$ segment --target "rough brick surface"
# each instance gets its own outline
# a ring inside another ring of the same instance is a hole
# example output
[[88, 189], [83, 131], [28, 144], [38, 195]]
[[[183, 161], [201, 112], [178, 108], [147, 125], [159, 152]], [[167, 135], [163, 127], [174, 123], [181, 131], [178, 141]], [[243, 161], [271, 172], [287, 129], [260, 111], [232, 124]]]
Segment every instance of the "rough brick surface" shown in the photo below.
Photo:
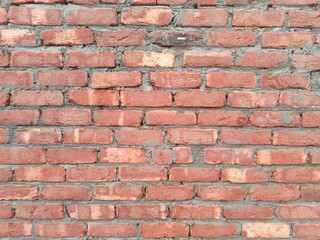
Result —
[[320, 50], [320, 0], [5, 0], [0, 3], [0, 239], [13, 239], [320, 239]]

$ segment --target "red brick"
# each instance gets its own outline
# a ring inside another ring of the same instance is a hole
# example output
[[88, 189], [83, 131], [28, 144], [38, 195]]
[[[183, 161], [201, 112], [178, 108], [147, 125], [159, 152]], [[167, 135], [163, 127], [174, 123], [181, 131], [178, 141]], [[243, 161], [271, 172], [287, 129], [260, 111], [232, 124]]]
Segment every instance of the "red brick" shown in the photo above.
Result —
[[132, 219], [136, 220], [147, 219], [166, 219], [167, 215], [167, 210], [165, 205], [119, 205], [115, 208], [117, 208], [117, 217], [120, 219]]
[[317, 4], [317, 0], [269, 0], [268, 4], [279, 5], [315, 5]]
[[132, 185], [115, 185], [113, 186], [96, 186], [94, 189], [94, 199], [97, 200], [112, 200], [117, 201], [115, 200], [122, 201], [134, 201], [139, 200], [143, 198], [143, 188], [142, 186]]
[[235, 207], [228, 207], [223, 209], [223, 214], [225, 218], [230, 219], [250, 220], [261, 219], [271, 219], [273, 216], [273, 208], [271, 207], [253, 205], [255, 206]]
[[94, 40], [94, 38], [92, 30], [88, 29], [66, 29], [62, 30], [46, 30], [42, 32], [41, 33], [41, 38], [44, 45], [56, 45], [69, 46], [80, 45], [93, 44]]
[[62, 24], [61, 11], [62, 10], [52, 8], [50, 9], [31, 8], [22, 6], [11, 6], [10, 9], [10, 23], [12, 23], [22, 25], [39, 25], [58, 26]]
[[11, 87], [15, 86], [20, 87], [32, 87], [33, 85], [32, 77], [32, 73], [28, 71], [0, 71], [0, 75], [1, 81], [0, 85], [4, 87]]
[[121, 91], [121, 105], [125, 107], [158, 107], [171, 106], [172, 104], [172, 97], [170, 92], [160, 91]]
[[257, 186], [251, 189], [250, 194], [250, 196], [251, 200], [256, 201], [265, 201], [263, 202], [270, 201], [293, 201], [298, 199], [300, 195], [299, 187], [297, 186], [293, 186], [277, 185], [271, 186]]
[[152, 159], [155, 164], [164, 165], [172, 164], [174, 156], [173, 155], [173, 151], [170, 149], [160, 149], [152, 151]]
[[173, 201], [177, 201], [190, 200], [194, 198], [195, 194], [195, 188], [192, 186], [148, 186], [146, 190], [146, 200], [151, 200]]
[[204, 159], [205, 163], [212, 164], [216, 164], [235, 165], [252, 165], [253, 163], [253, 151], [250, 149], [242, 149], [212, 148], [206, 148], [205, 151], [204, 155]]
[[277, 168], [273, 173], [273, 179], [272, 177], [273, 182], [290, 183], [318, 183], [320, 180], [320, 168], [304, 167], [306, 168]]
[[171, 129], [168, 131], [169, 141], [170, 143], [177, 144], [201, 144], [205, 145], [216, 144], [217, 142], [218, 134], [217, 130], [213, 129], [183, 129], [179, 128], [181, 129]]
[[141, 72], [94, 72], [91, 79], [90, 86], [93, 88], [104, 88], [123, 87], [137, 87], [141, 85], [142, 81], [142, 76]]
[[175, 182], [215, 182], [219, 181], [220, 174], [218, 169], [216, 168], [192, 168], [178, 167], [174, 167], [170, 169], [170, 173], [169, 180]]
[[88, 223], [88, 233], [87, 231], [88, 236], [97, 237], [120, 237], [118, 238], [134, 237], [135, 235], [136, 230], [136, 226], [135, 224], [125, 223]]
[[207, 87], [218, 88], [233, 88], [237, 87], [250, 88], [254, 88], [256, 85], [256, 77], [255, 73], [249, 72], [208, 72], [206, 75], [207, 80], [206, 85]]
[[8, 130], [0, 128], [0, 144], [4, 144], [9, 143], [9, 134]]
[[91, 129], [82, 128], [78, 128], [74, 129], [64, 130], [64, 142], [66, 143], [81, 144], [111, 144], [113, 141], [113, 137], [112, 139], [113, 134], [111, 130], [107, 129]]
[[302, 114], [302, 126], [305, 127], [320, 127], [320, 112], [306, 112]]
[[85, 187], [66, 185], [48, 185], [43, 187], [40, 193], [40, 197], [45, 200], [62, 201], [87, 201], [91, 199], [90, 187]]
[[271, 144], [271, 131], [269, 130], [233, 130], [229, 129], [231, 130], [222, 130], [220, 136], [220, 142], [223, 143], [233, 145], [267, 145]]
[[140, 46], [144, 44], [147, 34], [145, 30], [141, 29], [137, 30], [125, 29], [123, 30], [109, 31], [99, 32], [96, 37], [97, 41], [97, 46], [102, 47], [110, 47], [129, 46]]
[[45, 86], [64, 86], [69, 87], [76, 86], [80, 87], [88, 85], [87, 84], [87, 72], [83, 70], [39, 70], [37, 76], [37, 80], [38, 84]]
[[147, 163], [148, 161], [146, 154], [144, 149], [124, 148], [102, 148], [101, 151], [100, 156], [100, 160], [101, 162], [112, 163], [129, 163], [136, 164]]
[[53, 149], [48, 149], [47, 154], [48, 163], [53, 164], [59, 164], [63, 163], [68, 164], [91, 163], [92, 163], [96, 162], [97, 158], [97, 154], [96, 149], [92, 148], [51, 148]]
[[200, 224], [196, 223], [191, 226], [191, 235], [192, 237], [201, 238], [217, 238], [234, 237], [237, 233], [238, 224], [232, 223], [211, 224]]
[[[0, 168], [0, 182], [9, 182], [13, 180], [13, 171], [9, 168]], [[1, 212], [0, 215], [1, 217]]]
[[199, 10], [189, 9], [185, 9], [183, 10], [182, 11], [182, 16], [180, 21], [180, 25], [186, 27], [184, 26], [203, 27], [225, 26], [227, 26], [227, 25], [229, 21], [228, 11], [224, 9], [203, 9]]
[[289, 27], [302, 28], [319, 28], [320, 26], [320, 22], [319, 24], [318, 18], [320, 15], [320, 11], [314, 10], [312, 11], [289, 11], [288, 16], [288, 21], [289, 19], [288, 25]]
[[92, 52], [85, 52], [74, 50], [68, 50], [66, 54], [66, 60], [65, 65], [69, 67], [79, 67], [100, 68], [113, 68], [116, 66], [115, 63], [115, 56], [114, 52], [110, 51]]
[[293, 228], [293, 236], [297, 238], [308, 239], [319, 239], [320, 237], [320, 224], [295, 224]]
[[10, 105], [10, 94], [2, 92], [0, 92], [0, 106], [6, 106]]
[[200, 74], [197, 72], [150, 72], [150, 79], [153, 86], [157, 88], [196, 88], [200, 87], [201, 81]]
[[[14, 214], [13, 215], [13, 210], [11, 205], [9, 204], [1, 204], [0, 206], [1, 210], [0, 215], [0, 219], [8, 219], [12, 218]], [[1, 226], [0, 228], [1, 230]]]
[[84, 237], [85, 233], [85, 224], [80, 222], [51, 222], [49, 223], [37, 223], [36, 228], [36, 232], [37, 236], [38, 236], [46, 238], [54, 238], [75, 237]]
[[281, 90], [293, 88], [291, 89], [309, 89], [311, 84], [311, 80], [309, 75], [307, 74], [285, 74], [273, 75], [263, 74], [261, 77], [260, 88], [275, 89]]
[[168, 26], [171, 22], [172, 18], [172, 14], [171, 9], [161, 9], [159, 8], [155, 9], [133, 8], [130, 9], [125, 11], [121, 11], [121, 23], [124, 25], [151, 25]]
[[122, 145], [144, 145], [148, 146], [161, 145], [163, 144], [164, 137], [164, 133], [160, 130], [140, 130], [137, 129], [133, 130], [116, 130], [115, 132], [115, 136], [118, 143]]
[[11, 53], [11, 66], [20, 67], [62, 67], [62, 56], [61, 52], [57, 51], [50, 51], [44, 50], [42, 51], [35, 51], [37, 52], [29, 51], [16, 51]]
[[216, 31], [210, 31], [206, 34], [208, 34], [208, 44], [209, 46], [220, 47], [239, 47], [252, 46], [256, 43], [257, 39], [257, 37], [255, 33], [251, 31], [247, 30], [218, 30]]
[[309, 162], [309, 163], [314, 164], [320, 164], [320, 151], [316, 150], [312, 150], [314, 151], [311, 151]]
[[177, 107], [206, 107], [210, 108], [215, 107], [222, 107], [225, 105], [226, 99], [226, 93], [223, 91], [180, 91], [175, 94], [174, 102]]
[[5, 46], [35, 46], [36, 44], [36, 34], [34, 30], [16, 29], [3, 29], [1, 30], [0, 31], [0, 45]]
[[60, 219], [64, 218], [64, 208], [63, 204], [19, 204], [16, 208], [15, 212], [17, 218], [30, 219]]
[[253, 4], [253, 1], [255, 0], [224, 0], [225, 4], [229, 6], [240, 5]]
[[313, 44], [313, 36], [312, 32], [264, 32], [262, 38], [262, 45], [263, 47], [272, 48], [292, 48], [294, 47], [299, 48], [297, 47], [312, 46]]
[[308, 155], [305, 151], [301, 150], [297, 150], [291, 149], [293, 150], [261, 150], [257, 151], [256, 156], [256, 162], [257, 164], [266, 165], [288, 165], [303, 164], [307, 163]]
[[244, 10], [239, 10], [234, 12], [233, 17], [233, 26], [238, 27], [281, 27], [284, 25], [285, 15], [285, 11], [281, 10], [252, 10], [248, 11]]
[[157, 52], [149, 51], [135, 50], [133, 51], [124, 51], [123, 58], [123, 62], [125, 66], [130, 67], [143, 67], [166, 68], [164, 67], [170, 68], [174, 67], [175, 61], [175, 56], [173, 53], [169, 52]]
[[290, 236], [290, 224], [276, 223], [256, 222], [254, 223], [244, 223], [243, 226], [241, 236], [245, 238], [269, 238], [273, 239], [278, 238], [289, 238]]
[[317, 93], [313, 92], [282, 92], [280, 96], [280, 98], [279, 102], [281, 106], [295, 108], [320, 108], [320, 98]]
[[66, 174], [67, 181], [72, 182], [108, 182], [115, 181], [116, 179], [116, 168], [114, 167], [109, 167], [89, 166], [83, 166], [81, 167], [72, 167], [67, 169]]
[[65, 181], [65, 169], [62, 167], [46, 167], [39, 166], [35, 167], [25, 167], [17, 168], [15, 171], [15, 177], [16, 181], [25, 182], [61, 182]]
[[85, 25], [83, 26], [92, 25], [110, 25], [112, 26], [117, 25], [117, 14], [116, 9], [108, 8], [99, 8], [97, 9], [92, 9], [74, 10], [70, 11], [69, 15], [67, 18], [67, 24], [70, 25]]
[[72, 219], [85, 220], [109, 220], [114, 219], [115, 213], [114, 207], [113, 205], [101, 204], [73, 204], [67, 206], [67, 210], [69, 215]]
[[189, 231], [189, 226], [183, 223], [177, 222], [162, 222], [160, 223], [140, 223], [139, 226], [141, 236], [145, 238], [184, 238], [188, 237]]
[[262, 170], [248, 169], [244, 169], [228, 168], [221, 171], [221, 181], [223, 182], [238, 183], [260, 183], [269, 181], [270, 175], [271, 177], [271, 172]]
[[86, 90], [83, 89], [79, 90], [73, 90], [68, 92], [67, 97], [68, 101], [72, 104], [75, 104], [87, 106], [118, 106], [119, 104], [119, 93], [118, 91], [110, 90]]
[[256, 111], [251, 113], [250, 120], [251, 125], [261, 127], [298, 127], [298, 126], [300, 122], [300, 116], [294, 112], [288, 112], [260, 111]]
[[191, 205], [176, 205], [170, 208], [170, 217], [175, 219], [194, 220], [202, 220], [215, 219], [219, 219], [221, 216], [221, 210], [219, 206], [211, 205], [197, 205], [199, 206]]
[[233, 64], [233, 57], [231, 52], [229, 51], [219, 52], [205, 51], [199, 52], [189, 51], [184, 53], [183, 64], [184, 67], [218, 67], [227, 68], [232, 66]]
[[148, 125], [162, 126], [165, 125], [196, 125], [196, 116], [195, 112], [189, 112], [191, 111], [185, 112], [175, 111], [157, 110], [153, 110], [155, 111], [150, 111], [146, 112], [146, 116], [145, 117], [147, 126]]
[[240, 187], [212, 186], [208, 186], [210, 187], [199, 187], [198, 194], [199, 198], [203, 201], [242, 201], [246, 198], [247, 194], [246, 190]]
[[32, 226], [31, 222], [1, 222], [0, 225], [0, 237], [15, 237], [32, 236]]
[[292, 55], [292, 59], [291, 66], [294, 68], [299, 69], [318, 70], [320, 69], [320, 58], [319, 56], [311, 55], [298, 54], [294, 54]]
[[[9, 53], [5, 51], [0, 51], [0, 67], [4, 67], [9, 66]], [[12, 63], [11, 64], [12, 66]]]
[[[65, 0], [68, 2], [66, 3], [70, 3], [82, 5], [90, 5], [99, 4], [99, 0]], [[103, 0], [105, 1], [107, 0]]]
[[[38, 188], [34, 186], [20, 185], [1, 185], [0, 188], [0, 200], [34, 200], [38, 199]], [[1, 230], [1, 226], [0, 228]]]
[[287, 55], [281, 52], [261, 51], [246, 51], [243, 56], [238, 58], [236, 62], [236, 66], [243, 67], [268, 69], [269, 68], [274, 68], [278, 67], [287, 61]]
[[228, 97], [228, 105], [232, 107], [239, 108], [272, 108], [276, 106], [278, 102], [279, 96], [280, 95], [276, 92], [261, 92], [263, 91], [255, 92], [235, 91], [231, 91]]
[[7, 10], [4, 8], [0, 8], [0, 25], [3, 25], [7, 24]]
[[246, 126], [248, 123], [248, 119], [245, 113], [232, 111], [201, 111], [198, 115], [198, 125], [207, 126]]
[[119, 171], [120, 181], [142, 181], [146, 182], [155, 181], [163, 181], [167, 180], [167, 172], [166, 168], [158, 167], [140, 166], [136, 167], [123, 166], [119, 167]]
[[63, 95], [61, 91], [50, 90], [36, 91], [28, 90], [24, 90], [26, 91], [13, 91], [11, 94], [11, 103], [12, 105], [21, 106], [60, 106], [64, 105], [63, 99]]
[[193, 160], [192, 151], [190, 147], [174, 147], [173, 150], [175, 156], [174, 163], [179, 164], [189, 164], [193, 163]]
[[94, 122], [96, 126], [132, 126], [132, 127], [141, 125], [142, 119], [143, 116], [141, 111], [127, 110], [97, 110], [94, 114]]
[[3, 147], [1, 148], [0, 149], [0, 163], [3, 164], [42, 164], [46, 162], [46, 150], [41, 148], [27, 147]]
[[318, 186], [302, 186], [301, 189], [301, 199], [304, 201], [314, 201], [319, 202], [320, 200], [320, 187]]
[[278, 146], [320, 146], [320, 132], [318, 131], [297, 131], [283, 130], [279, 130], [274, 132], [273, 137], [273, 145]]
[[276, 213], [278, 218], [285, 221], [298, 220], [320, 220], [320, 207], [316, 205], [293, 205], [295, 206], [287, 205], [280, 205], [277, 209]]
[[52, 109], [42, 110], [42, 120], [43, 124], [48, 125], [90, 125], [91, 121], [91, 115], [90, 117], [91, 111], [88, 109], [64, 108], [65, 109]]

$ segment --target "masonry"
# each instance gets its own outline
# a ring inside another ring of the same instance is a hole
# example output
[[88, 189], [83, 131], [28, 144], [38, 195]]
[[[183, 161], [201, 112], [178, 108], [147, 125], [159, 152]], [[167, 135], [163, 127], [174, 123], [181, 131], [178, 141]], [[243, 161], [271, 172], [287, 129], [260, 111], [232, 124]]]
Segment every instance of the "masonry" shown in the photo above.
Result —
[[24, 239], [64, 238], [71, 239], [113, 238], [126, 239], [198, 239], [202, 238], [255, 239], [320, 239], [320, 75], [320, 6], [317, 0], [73, 0], [2, 0], [0, 11], [0, 238], [13, 239], [20, 237]]

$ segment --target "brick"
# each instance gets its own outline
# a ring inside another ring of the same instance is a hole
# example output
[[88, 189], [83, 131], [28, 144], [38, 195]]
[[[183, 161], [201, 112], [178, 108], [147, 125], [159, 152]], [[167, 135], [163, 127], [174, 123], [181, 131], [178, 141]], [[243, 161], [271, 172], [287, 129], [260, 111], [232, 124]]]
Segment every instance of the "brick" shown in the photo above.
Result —
[[255, 73], [249, 72], [209, 72], [206, 74], [207, 82], [206, 80], [206, 85], [207, 87], [218, 88], [234, 88], [238, 87], [249, 88], [254, 88], [256, 85], [256, 77]]
[[284, 221], [299, 220], [320, 220], [320, 210], [319, 206], [315, 205], [296, 205], [292, 206], [288, 205], [281, 205], [277, 208], [276, 213], [277, 217]]
[[142, 29], [138, 30], [125, 29], [123, 30], [109, 31], [99, 32], [97, 35], [97, 46], [102, 47], [110, 47], [129, 46], [140, 46], [144, 44], [147, 35], [146, 31]]
[[1, 30], [0, 31], [0, 45], [3, 46], [35, 46], [36, 44], [36, 34], [34, 30], [14, 29], [3, 29]]
[[232, 223], [211, 224], [207, 223], [208, 224], [200, 224], [196, 223], [191, 226], [191, 235], [192, 237], [201, 238], [217, 238], [234, 237], [237, 233], [238, 224]]
[[113, 205], [101, 204], [73, 204], [67, 206], [67, 211], [69, 215], [72, 219], [83, 220], [109, 220], [114, 219], [115, 213], [114, 207]]
[[123, 58], [123, 62], [125, 66], [130, 67], [144, 67], [163, 68], [173, 68], [175, 63], [175, 56], [173, 53], [169, 52], [159, 52], [149, 51], [135, 50], [133, 51], [124, 51]]
[[15, 172], [15, 177], [16, 181], [21, 182], [61, 182], [65, 181], [65, 169], [62, 167], [46, 167], [39, 166], [35, 167], [21, 167], [16, 169]]
[[128, 10], [121, 12], [121, 23], [124, 25], [150, 25], [167, 26], [169, 25], [172, 19], [172, 14], [171, 9], [161, 9], [159, 8], [155, 9], [133, 8]]
[[171, 129], [168, 131], [169, 141], [170, 143], [175, 144], [196, 144], [205, 145], [216, 144], [217, 142], [218, 134], [217, 130], [213, 129], [183, 129], [179, 128], [181, 129]]
[[172, 104], [172, 97], [170, 92], [162, 91], [158, 90], [160, 91], [121, 91], [121, 98], [120, 96], [121, 105], [125, 107], [158, 107], [171, 106]]
[[43, 187], [40, 193], [41, 200], [42, 199], [46, 200], [61, 201], [87, 201], [91, 199], [90, 187], [85, 187], [66, 185], [48, 185]]
[[306, 202], [311, 201], [319, 202], [320, 200], [320, 187], [318, 186], [302, 186], [301, 189], [301, 199]]
[[101, 151], [100, 156], [100, 160], [101, 162], [112, 163], [129, 163], [136, 164], [147, 163], [148, 161], [146, 154], [144, 149], [126, 148], [102, 148]]
[[36, 232], [37, 236], [43, 237], [46, 238], [54, 238], [75, 237], [84, 237], [85, 233], [85, 224], [80, 222], [51, 222], [49, 223], [38, 223], [36, 226]]
[[10, 94], [1, 92], [0, 95], [0, 106], [6, 106], [10, 105]]
[[0, 71], [0, 75], [1, 81], [0, 85], [4, 87], [29, 87], [33, 86], [32, 75], [32, 73], [28, 71]]
[[166, 219], [167, 215], [167, 210], [165, 205], [119, 205], [115, 208], [117, 208], [117, 217], [120, 219], [132, 219], [137, 220], [144, 219], [142, 220], [153, 219]]
[[37, 76], [37, 83], [43, 86], [64, 86], [69, 87], [76, 86], [80, 87], [88, 85], [87, 84], [87, 72], [83, 70], [39, 70]]
[[11, 66], [20, 67], [62, 67], [62, 56], [60, 52], [56, 51], [50, 51], [44, 50], [42, 51], [35, 51], [37, 52], [29, 51], [16, 51], [11, 53]]
[[116, 66], [115, 63], [115, 56], [114, 52], [110, 51], [92, 52], [85, 52], [74, 50], [68, 50], [66, 54], [66, 60], [65, 65], [69, 67], [79, 67], [100, 68], [113, 68]]
[[67, 18], [67, 24], [70, 25], [85, 25], [83, 26], [92, 25], [109, 25], [113, 26], [117, 25], [117, 14], [116, 9], [108, 8], [99, 8], [97, 9], [90, 9], [74, 10], [70, 11], [70, 12]]
[[186, 67], [218, 67], [227, 68], [232, 66], [233, 64], [233, 57], [231, 52], [229, 51], [219, 52], [205, 51], [199, 52], [201, 51], [194, 52], [196, 51], [188, 51], [184, 53], [183, 62], [183, 66]]
[[56, 45], [69, 46], [80, 45], [93, 44], [94, 40], [94, 38], [92, 30], [88, 29], [65, 29], [63, 30], [46, 30], [41, 32], [41, 38], [44, 45]]
[[266, 165], [290, 165], [303, 164], [307, 163], [308, 155], [305, 151], [301, 150], [297, 150], [291, 149], [293, 150], [261, 150], [257, 151], [256, 156], [256, 162], [257, 164]]
[[278, 67], [287, 61], [287, 55], [281, 52], [261, 51], [246, 51], [242, 57], [238, 57], [236, 61], [236, 66], [242, 67], [255, 68], [261, 68], [263, 69], [274, 68]]
[[116, 140], [119, 144], [124, 145], [144, 145], [149, 146], [162, 145], [163, 143], [164, 134], [165, 133], [160, 130], [140, 130], [136, 129], [138, 130], [116, 130], [115, 133]]
[[154, 44], [167, 47], [174, 46], [187, 46], [200, 45], [202, 41], [201, 37], [201, 33], [198, 31], [154, 31], [150, 34], [151, 40]]
[[152, 161], [156, 164], [161, 165], [172, 164], [174, 156], [173, 155], [173, 151], [170, 149], [158, 149], [160, 150], [156, 150], [152, 151]]
[[271, 177], [271, 172], [262, 170], [248, 169], [244, 169], [228, 168], [221, 171], [221, 181], [223, 182], [238, 183], [260, 183], [269, 181], [270, 175]]
[[318, 183], [320, 180], [320, 168], [316, 168], [306, 167], [304, 168], [278, 168], [273, 172], [273, 176], [272, 180], [273, 182], [290, 183]]
[[[4, 67], [9, 66], [9, 53], [5, 51], [0, 51], [0, 67]], [[13, 65], [12, 62], [11, 65]]]
[[250, 149], [230, 149], [224, 148], [206, 148], [204, 154], [204, 159], [205, 163], [212, 164], [216, 164], [235, 165], [252, 165], [253, 163], [253, 151]]
[[253, 4], [253, 0], [224, 0], [225, 4], [228, 6], [232, 6], [236, 5], [234, 6], [240, 5]]
[[281, 106], [295, 108], [320, 108], [320, 98], [317, 93], [309, 92], [282, 92], [280, 96], [279, 102]]
[[1, 222], [0, 225], [0, 237], [23, 237], [23, 236], [27, 237], [28, 236], [32, 236], [32, 226], [31, 222], [25, 222]]
[[294, 112], [287, 112], [281, 111], [283, 112], [265, 111], [255, 111], [251, 113], [250, 120], [251, 125], [259, 127], [298, 127], [298, 126], [300, 122], [300, 116]]
[[67, 181], [72, 182], [108, 182], [115, 181], [116, 179], [116, 168], [114, 167], [106, 167], [84, 166], [82, 167], [72, 167], [67, 169], [66, 173], [66, 177]]
[[241, 236], [245, 238], [289, 238], [290, 234], [290, 226], [289, 224], [277, 223], [273, 223], [257, 222], [255, 223], [244, 223], [242, 230]]
[[167, 172], [166, 168], [158, 167], [139, 166], [137, 167], [122, 166], [120, 167], [119, 168], [119, 173], [120, 181], [130, 181], [128, 182], [135, 181], [142, 181], [146, 182], [159, 181], [163, 181], [167, 180]]
[[219, 181], [220, 174], [218, 169], [216, 168], [192, 168], [178, 167], [174, 167], [170, 169], [169, 178], [169, 180], [173, 182], [215, 182]]
[[64, 131], [64, 141], [65, 143], [78, 144], [111, 144], [113, 141], [113, 134], [111, 130], [107, 129], [91, 129], [81, 128], [77, 128], [75, 129], [69, 129]]
[[263, 202], [271, 201], [275, 202], [280, 201], [293, 201], [298, 199], [300, 195], [299, 187], [295, 186], [275, 185], [277, 186], [257, 186], [251, 189], [250, 192], [250, 196], [251, 200], [256, 201], [265, 201]]
[[88, 223], [88, 233], [87, 231], [88, 236], [97, 237], [120, 237], [118, 238], [134, 237], [135, 235], [136, 228], [135, 224], [125, 223]]
[[3, 147], [1, 148], [0, 149], [0, 163], [3, 164], [44, 164], [46, 161], [46, 150], [41, 148], [29, 147]]
[[19, 106], [64, 106], [63, 95], [61, 91], [50, 90], [34, 91], [30, 90], [27, 90], [23, 91], [13, 91], [11, 94], [11, 101], [12, 105]]
[[[311, 55], [297, 54], [292, 54], [292, 57], [291, 66], [296, 69], [300, 69], [315, 70], [319, 70], [320, 68], [320, 56]], [[320, 28], [320, 25], [319, 26]]]
[[275, 75], [263, 74], [261, 77], [260, 88], [275, 89], [280, 90], [291, 89], [308, 89], [310, 88], [311, 80], [309, 75], [307, 74], [283, 74]]
[[42, 120], [43, 124], [48, 125], [90, 125], [91, 121], [91, 115], [90, 117], [91, 111], [87, 109], [65, 108], [61, 109], [50, 109], [42, 110]]
[[199, 91], [193, 90], [195, 91], [180, 91], [175, 94], [174, 101], [176, 106], [179, 107], [203, 107], [207, 108], [222, 107], [225, 105], [226, 99], [226, 93], [223, 91]]
[[265, 206], [261, 206], [253, 205], [255, 206], [235, 207], [228, 207], [223, 209], [223, 216], [228, 219], [253, 220], [260, 219], [271, 219], [273, 216], [273, 208], [271, 207]]
[[208, 31], [207, 35], [208, 37], [208, 44], [209, 46], [220, 47], [239, 47], [252, 46], [256, 43], [257, 39], [257, 37], [255, 33], [251, 31], [247, 30], [218, 30], [216, 31]]
[[174, 163], [179, 164], [188, 164], [193, 163], [193, 160], [192, 151], [190, 147], [174, 147], [173, 149], [175, 160], [174, 158]]
[[161, 223], [140, 223], [139, 226], [141, 236], [145, 238], [175, 238], [188, 237], [189, 231], [189, 226], [183, 223], [177, 222], [163, 222]]
[[9, 134], [7, 130], [5, 129], [0, 128], [0, 143], [3, 144], [9, 143]]
[[98, 4], [99, 2], [99, 0], [66, 0], [68, 4], [69, 3], [70, 3], [82, 5], [91, 5]]
[[218, 111], [201, 111], [198, 115], [198, 125], [205, 126], [246, 126], [248, 123], [248, 118], [245, 113], [233, 111], [220, 111], [216, 110]]
[[272, 48], [297, 48], [307, 46], [312, 46], [313, 44], [313, 36], [312, 32], [264, 32], [262, 38], [262, 45], [263, 47]]
[[189, 112], [191, 111], [184, 112], [176, 111], [156, 110], [152, 111], [150, 111], [146, 112], [146, 116], [145, 117], [147, 126], [148, 125], [160, 126], [171, 125], [196, 125], [196, 116], [195, 112]]
[[98, 110], [94, 112], [94, 124], [97, 126], [127, 126], [136, 127], [141, 125], [143, 115], [141, 111], [129, 110], [108, 110], [104, 109], [102, 110]]
[[248, 11], [244, 10], [239, 10], [234, 12], [233, 17], [233, 26], [238, 27], [267, 27], [265, 28], [274, 27], [281, 27], [284, 25], [285, 15], [285, 11], [281, 10], [252, 10]]
[[53, 164], [59, 164], [63, 163], [68, 164], [92, 163], [93, 163], [97, 161], [97, 153], [96, 149], [92, 148], [52, 148], [47, 150], [47, 157], [48, 163]]
[[137, 87], [141, 85], [142, 83], [142, 76], [141, 72], [94, 72], [92, 76], [90, 83], [91, 88], [104, 88], [123, 87]]
[[235, 91], [231, 91], [228, 97], [228, 105], [232, 107], [239, 108], [272, 108], [276, 106], [279, 98], [279, 94], [276, 92], [260, 92], [262, 91], [257, 92]]
[[143, 195], [143, 188], [142, 186], [132, 185], [115, 185], [113, 186], [96, 186], [94, 189], [94, 199], [97, 200], [111, 200], [116, 201], [114, 200], [123, 201], [134, 201], [142, 199]]
[[53, 9], [48, 9], [32, 8], [21, 6], [11, 6], [10, 9], [10, 20], [9, 18], [10, 23], [22, 25], [35, 25], [54, 26], [58, 26], [62, 24], [61, 11], [62, 10], [51, 8]]
[[150, 79], [153, 86], [157, 88], [196, 88], [200, 87], [201, 81], [200, 74], [197, 72], [150, 72]]
[[[11, 182], [13, 179], [13, 171], [9, 168], [0, 168], [0, 182]], [[0, 213], [0, 217], [1, 219], [1, 215]]]
[[38, 189], [36, 186], [16, 185], [1, 185], [0, 188], [0, 200], [34, 200], [38, 199]]
[[278, 5], [313, 5], [317, 4], [317, 0], [269, 0], [269, 4]]
[[62, 219], [64, 216], [64, 211], [63, 204], [49, 204], [45, 203], [47, 204], [19, 204], [16, 208], [15, 212], [17, 218], [30, 219]]
[[222, 186], [224, 187], [218, 186], [211, 186], [209, 187], [199, 187], [198, 194], [199, 198], [203, 201], [241, 201], [245, 199], [247, 195], [247, 191], [244, 189], [240, 187], [229, 187]]
[[319, 28], [320, 26], [320, 22], [319, 24], [318, 18], [320, 15], [320, 11], [289, 11], [288, 16], [288, 25], [289, 27], [302, 28]]
[[320, 146], [320, 135], [319, 131], [297, 131], [283, 130], [279, 130], [274, 132], [273, 137], [273, 145], [278, 146]]
[[0, 207], [1, 208], [0, 219], [9, 219], [13, 217], [13, 210], [11, 205], [9, 204], [1, 204]]
[[118, 91], [110, 90], [86, 90], [82, 89], [80, 90], [73, 90], [68, 92], [67, 97], [68, 101], [72, 104], [75, 104], [87, 106], [119, 106], [119, 93]]
[[4, 8], [0, 8], [0, 25], [3, 25], [7, 24], [7, 10]]
[[228, 19], [229, 15], [227, 10], [221, 9], [203, 9], [199, 10], [189, 9], [184, 9], [186, 10], [182, 10], [182, 15], [180, 25], [186, 27], [186, 26], [193, 27], [208, 27], [223, 26], [227, 26], [227, 25], [229, 21]]
[[190, 200], [194, 198], [195, 194], [195, 190], [193, 186], [148, 186], [146, 189], [146, 200], [151, 201], [157, 200], [160, 201], [177, 201]]
[[231, 130], [222, 130], [220, 136], [220, 142], [223, 143], [231, 145], [270, 145], [272, 136], [271, 135], [271, 131], [269, 130], [233, 130], [229, 129]]
[[221, 210], [219, 206], [213, 205], [201, 205], [197, 206], [193, 205], [176, 205], [170, 208], [170, 217], [175, 219], [194, 220], [202, 220], [215, 219], [219, 219], [221, 216]]
[[320, 238], [320, 224], [295, 224], [293, 228], [293, 236], [297, 238], [308, 239], [316, 239]]
[[320, 112], [306, 112], [302, 114], [302, 126], [305, 127], [320, 127]]
[[320, 164], [320, 151], [314, 150], [312, 151], [311, 152], [309, 162], [309, 163], [314, 164]]

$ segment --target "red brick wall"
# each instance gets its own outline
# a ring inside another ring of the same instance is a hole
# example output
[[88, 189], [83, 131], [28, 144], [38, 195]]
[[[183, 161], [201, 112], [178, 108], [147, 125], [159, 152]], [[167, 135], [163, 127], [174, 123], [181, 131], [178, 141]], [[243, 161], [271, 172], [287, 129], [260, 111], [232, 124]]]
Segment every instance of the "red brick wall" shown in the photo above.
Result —
[[320, 50], [320, 9], [318, 0], [85, 0], [5, 0], [0, 3], [0, 198], [0, 238], [69, 238], [84, 239], [93, 237], [145, 239], [158, 238], [219, 238], [320, 239], [320, 130]]

